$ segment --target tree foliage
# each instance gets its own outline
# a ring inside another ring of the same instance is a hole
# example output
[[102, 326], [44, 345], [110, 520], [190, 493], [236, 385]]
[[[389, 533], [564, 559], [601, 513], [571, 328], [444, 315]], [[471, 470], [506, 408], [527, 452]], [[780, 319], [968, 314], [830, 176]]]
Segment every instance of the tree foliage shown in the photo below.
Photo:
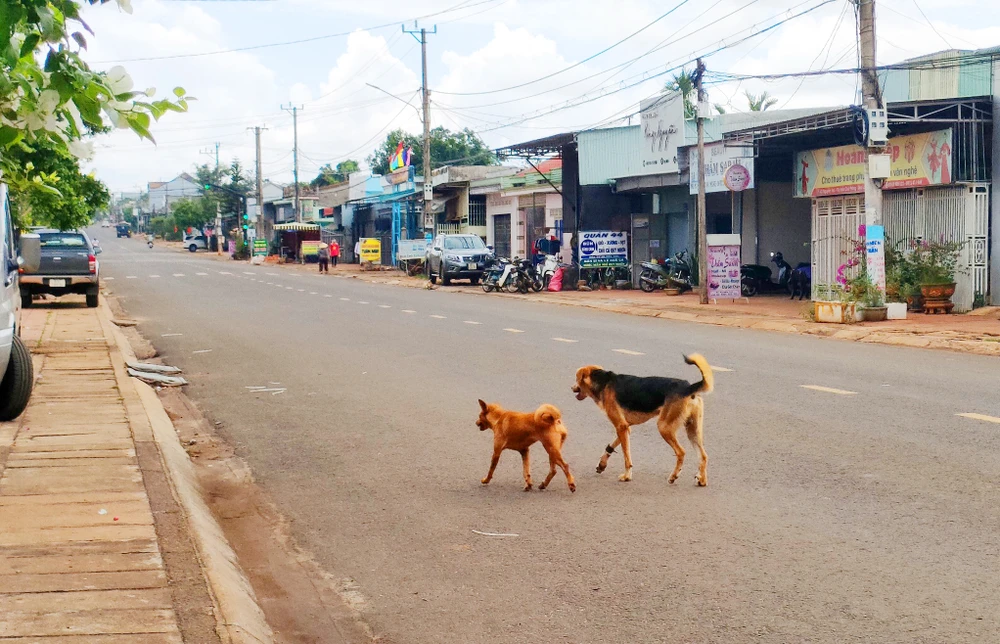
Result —
[[[0, 5], [0, 169], [6, 182], [13, 184], [41, 183], [56, 191], [50, 177], [17, 163], [17, 147], [23, 143], [38, 149], [60, 150], [82, 157], [90, 156], [92, 147], [81, 139], [110, 127], [130, 129], [142, 138], [152, 139], [150, 125], [168, 111], [185, 112], [191, 99], [183, 88], [175, 88], [170, 99], [151, 100], [156, 90], [133, 91], [133, 82], [124, 68], [117, 66], [105, 72], [93, 71], [80, 55], [93, 33], [79, 15], [83, 4], [104, 4], [108, 0], [1, 0]], [[122, 10], [131, 12], [130, 0], [115, 0]], [[60, 162], [62, 155], [54, 155], [52, 163]]]
[[353, 159], [348, 159], [337, 164], [335, 168], [330, 164], [326, 164], [321, 167], [317, 176], [309, 185], [314, 188], [341, 183], [348, 180], [351, 173], [356, 172], [360, 169], [359, 163]]
[[694, 71], [690, 71], [682, 68], [679, 72], [674, 74], [671, 80], [667, 82], [664, 89], [671, 91], [677, 91], [681, 93], [684, 103], [684, 117], [689, 120], [695, 118], [696, 114], [696, 106], [697, 92], [694, 81]]
[[171, 205], [171, 213], [175, 223], [180, 230], [185, 231], [189, 228], [201, 229], [207, 224], [215, 220], [215, 208], [214, 201], [205, 197], [196, 199], [184, 199]]
[[[92, 222], [96, 213], [108, 206], [110, 195], [105, 185], [91, 175], [81, 172], [78, 159], [64, 148], [47, 139], [40, 139], [29, 145], [22, 142], [8, 149], [5, 157], [9, 163], [15, 164], [24, 170], [20, 173], [13, 173], [4, 179], [9, 182], [12, 201], [12, 213], [19, 226], [40, 225], [65, 230], [87, 226]], [[27, 176], [34, 177], [28, 181]]]
[[[430, 142], [432, 167], [439, 167], [445, 165], [498, 165], [497, 157], [475, 132], [467, 128], [456, 132], [440, 126], [430, 131]], [[421, 173], [423, 165], [422, 136], [407, 133], [400, 128], [389, 133], [383, 142], [366, 160], [373, 174], [387, 174], [389, 170], [389, 158], [395, 152], [400, 140], [404, 141], [404, 145], [412, 148], [411, 164]]]
[[221, 213], [236, 213], [242, 211], [242, 202], [232, 191], [244, 196], [253, 194], [255, 188], [252, 180], [238, 160], [234, 159], [229, 166], [221, 166], [217, 168], [204, 164], [196, 166], [195, 174], [199, 185], [204, 186], [217, 186], [225, 190], [208, 189], [203, 198], [205, 211], [212, 213], [208, 221], [214, 221], [216, 209], [216, 204], [221, 204]]
[[754, 94], [747, 90], [746, 89], [745, 93], [748, 103], [749, 111], [764, 111], [778, 103], [778, 99], [770, 95], [766, 90], [761, 92], [760, 94]]

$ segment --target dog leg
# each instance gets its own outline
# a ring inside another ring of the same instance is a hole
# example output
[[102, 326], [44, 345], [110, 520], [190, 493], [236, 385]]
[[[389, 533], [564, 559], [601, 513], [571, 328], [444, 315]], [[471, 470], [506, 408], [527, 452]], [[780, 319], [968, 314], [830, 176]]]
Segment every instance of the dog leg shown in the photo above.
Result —
[[699, 471], [696, 479], [699, 486], [707, 486], [707, 454], [703, 444], [703, 404], [700, 399], [695, 409], [686, 422], [686, 429], [690, 442], [698, 448], [700, 452], [700, 458]]
[[557, 470], [556, 463], [556, 459], [555, 455], [551, 452], [549, 452], [549, 459], [550, 469], [544, 481], [539, 486], [539, 490], [543, 490], [546, 489], [552, 479], [555, 475]]
[[551, 443], [543, 440], [543, 446], [546, 450], [549, 456], [550, 470], [545, 480], [539, 487], [539, 489], [545, 489], [548, 485], [556, 473], [557, 466], [563, 469], [566, 476], [568, 485], [571, 492], [575, 492], [576, 488], [574, 479], [569, 469], [568, 465], [564, 460], [561, 453], [561, 446], [564, 444], [566, 436], [564, 435], [559, 438], [558, 443]]
[[495, 448], [494, 453], [492, 457], [491, 464], [487, 476], [481, 480], [482, 485], [487, 485], [491, 480], [500, 458], [502, 448]]
[[676, 433], [682, 421], [683, 414], [687, 411], [687, 399], [670, 403], [664, 407], [657, 421], [657, 428], [662, 437], [675, 452], [676, 462], [675, 467], [669, 479], [669, 483], [674, 483], [678, 477], [683, 467], [685, 452], [676, 437]]
[[630, 454], [629, 436], [630, 428], [627, 424], [618, 428], [618, 440], [621, 445], [625, 463], [625, 471], [619, 478], [619, 482], [628, 482], [632, 480], [632, 462]]
[[521, 451], [523, 466], [525, 485], [524, 491], [530, 491], [532, 488], [532, 484], [530, 470], [530, 463], [529, 450], [525, 449]]
[[620, 444], [620, 440], [616, 438], [616, 440], [605, 448], [605, 452], [602, 456], [596, 470], [598, 474], [603, 473], [607, 466], [610, 456]]

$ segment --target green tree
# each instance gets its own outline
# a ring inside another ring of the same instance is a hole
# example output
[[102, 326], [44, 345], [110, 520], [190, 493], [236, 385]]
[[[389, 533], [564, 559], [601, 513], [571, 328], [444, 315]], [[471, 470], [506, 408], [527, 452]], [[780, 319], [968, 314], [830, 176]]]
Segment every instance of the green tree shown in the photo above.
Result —
[[[21, 142], [31, 145], [45, 142], [79, 156], [89, 156], [90, 148], [82, 139], [109, 126], [130, 129], [142, 138], [152, 139], [149, 126], [168, 111], [186, 112], [190, 99], [183, 88], [175, 88], [171, 99], [146, 100], [155, 95], [155, 90], [133, 91], [133, 82], [124, 68], [117, 66], [103, 72], [92, 70], [80, 55], [92, 33], [79, 16], [82, 4], [104, 4], [107, 0], [3, 0], [0, 4], [0, 170], [8, 183], [46, 182], [48, 178], [30, 168], [18, 164], [12, 151]], [[116, 0], [120, 8], [131, 13], [130, 0]]]
[[745, 94], [748, 101], [749, 110], [757, 112], [764, 111], [778, 103], [778, 99], [770, 95], [768, 91], [763, 91], [759, 94], [754, 94], [747, 90], [746, 89]]
[[253, 193], [254, 187], [251, 178], [242, 166], [235, 158], [228, 167], [222, 165], [218, 168], [204, 164], [196, 166], [195, 173], [199, 186], [218, 186], [224, 190], [210, 188], [206, 190], [204, 198], [206, 202], [205, 206], [206, 212], [211, 212], [211, 221], [215, 216], [216, 204], [221, 204], [221, 212], [226, 213], [233, 213], [242, 212], [242, 200], [229, 190], [245, 196]]
[[23, 170], [4, 177], [9, 183], [12, 205], [12, 213], [20, 226], [39, 225], [65, 230], [84, 227], [92, 223], [97, 212], [106, 208], [110, 201], [110, 195], [105, 185], [91, 175], [81, 172], [78, 159], [61, 146], [48, 139], [38, 139], [31, 144], [22, 141], [7, 150], [5, 157], [8, 163], [15, 164]]
[[214, 221], [215, 215], [214, 202], [207, 198], [185, 199], [171, 205], [171, 212], [177, 226], [184, 232], [189, 228], [201, 229], [208, 223]]
[[664, 89], [668, 91], [677, 91], [681, 93], [684, 101], [684, 113], [685, 119], [694, 119], [696, 115], [696, 106], [697, 92], [694, 81], [694, 71], [690, 71], [686, 69], [681, 69], [681, 71], [673, 75], [672, 79], [667, 82]]
[[[460, 131], [454, 132], [440, 126], [431, 130], [430, 139], [432, 166], [437, 167], [444, 165], [497, 165], [498, 161], [495, 155], [475, 132], [467, 128]], [[383, 143], [366, 160], [373, 174], [386, 174], [389, 170], [389, 158], [395, 152], [400, 140], [407, 146], [412, 148], [411, 164], [416, 168], [418, 173], [422, 172], [422, 138], [399, 129], [389, 133]]]
[[314, 188], [341, 183], [348, 180], [350, 174], [359, 170], [360, 166], [358, 162], [352, 159], [348, 159], [337, 164], [335, 168], [328, 163], [321, 167], [317, 176], [309, 185]]

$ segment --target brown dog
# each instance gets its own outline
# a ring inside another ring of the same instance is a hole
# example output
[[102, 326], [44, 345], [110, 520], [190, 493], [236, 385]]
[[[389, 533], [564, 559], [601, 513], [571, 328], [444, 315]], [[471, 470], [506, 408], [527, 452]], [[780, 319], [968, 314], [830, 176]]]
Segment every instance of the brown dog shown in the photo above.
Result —
[[674, 483], [681, 471], [685, 453], [676, 436], [678, 429], [683, 425], [692, 444], [699, 449], [701, 458], [697, 480], [699, 486], [707, 486], [707, 455], [703, 443], [703, 402], [701, 394], [712, 392], [714, 379], [711, 367], [702, 355], [685, 356], [685, 363], [696, 365], [702, 373], [702, 380], [696, 384], [676, 378], [644, 377], [617, 374], [595, 366], [581, 367], [576, 374], [576, 384], [571, 388], [579, 401], [591, 397], [607, 415], [616, 430], [616, 440], [608, 446], [597, 467], [597, 473], [603, 472], [614, 449], [621, 444], [625, 462], [625, 472], [619, 477], [619, 481], [630, 481], [632, 477], [632, 463], [629, 444], [630, 427], [657, 417], [657, 426], [661, 435], [674, 451], [676, 456], [676, 466], [668, 482]]
[[575, 492], [575, 482], [567, 464], [563, 459], [561, 449], [569, 433], [562, 422], [560, 409], [544, 403], [534, 413], [527, 413], [508, 411], [496, 404], [488, 404], [479, 399], [481, 410], [477, 424], [480, 430], [492, 429], [494, 433], [494, 449], [489, 472], [481, 482], [484, 486], [490, 482], [503, 450], [508, 449], [519, 452], [522, 457], [524, 471], [525, 491], [529, 491], [532, 487], [529, 456], [529, 447], [536, 442], [541, 442], [549, 457], [550, 469], [548, 475], [538, 489], [545, 489], [555, 475], [557, 466], [564, 471], [570, 491]]

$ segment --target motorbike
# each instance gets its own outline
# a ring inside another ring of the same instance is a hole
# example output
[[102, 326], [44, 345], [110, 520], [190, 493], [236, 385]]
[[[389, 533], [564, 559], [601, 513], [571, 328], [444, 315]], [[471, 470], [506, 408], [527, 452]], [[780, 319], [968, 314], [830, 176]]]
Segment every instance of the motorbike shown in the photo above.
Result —
[[507, 275], [508, 269], [512, 264], [509, 259], [502, 257], [491, 257], [487, 261], [481, 284], [483, 290], [488, 293], [495, 290], [500, 291], [503, 283]]
[[681, 251], [662, 264], [654, 261], [641, 263], [642, 269], [639, 276], [639, 287], [645, 292], [652, 292], [657, 289], [678, 288], [683, 292], [692, 289], [691, 270], [686, 251]]
[[515, 258], [513, 265], [514, 268], [513, 272], [503, 284], [505, 290], [509, 293], [519, 292], [525, 295], [530, 290], [540, 291], [543, 288], [537, 272], [531, 259], [521, 259]]
[[546, 255], [544, 261], [538, 270], [542, 288], [547, 288], [553, 276], [560, 265], [558, 259], [555, 255]]
[[154, 243], [153, 242], [153, 238], [151, 235], [147, 235], [147, 245], [149, 248], [153, 248]]
[[[759, 293], [780, 290], [787, 290], [793, 270], [790, 264], [784, 259], [782, 252], [770, 252], [771, 261], [778, 267], [777, 281], [772, 280], [772, 271], [769, 266], [756, 264], [742, 264], [741, 269], [741, 291], [744, 296], [751, 297]], [[799, 268], [808, 267], [809, 263], [800, 263]]]

